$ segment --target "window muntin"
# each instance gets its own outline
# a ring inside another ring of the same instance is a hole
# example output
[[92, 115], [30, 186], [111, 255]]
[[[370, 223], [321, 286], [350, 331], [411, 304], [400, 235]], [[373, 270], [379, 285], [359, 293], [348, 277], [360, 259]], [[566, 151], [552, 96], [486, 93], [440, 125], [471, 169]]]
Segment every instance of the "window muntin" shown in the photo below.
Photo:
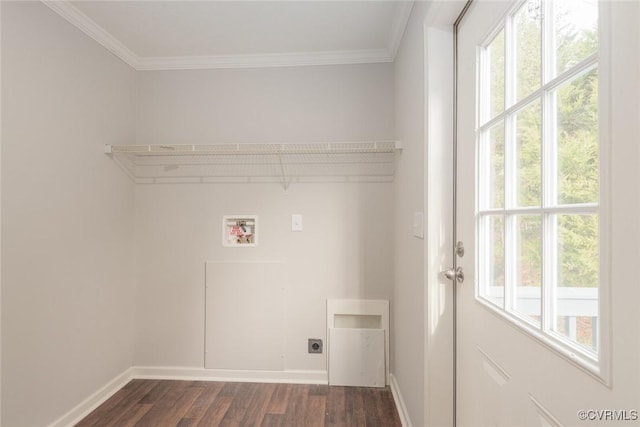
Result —
[[480, 85], [478, 143], [478, 206], [477, 221], [478, 243], [478, 297], [527, 329], [557, 343], [571, 353], [577, 351], [594, 361], [598, 361], [599, 301], [599, 177], [598, 104], [598, 6], [595, 0], [580, 0], [578, 6], [550, 0], [529, 0], [518, 4], [505, 18], [480, 50], [479, 77]]

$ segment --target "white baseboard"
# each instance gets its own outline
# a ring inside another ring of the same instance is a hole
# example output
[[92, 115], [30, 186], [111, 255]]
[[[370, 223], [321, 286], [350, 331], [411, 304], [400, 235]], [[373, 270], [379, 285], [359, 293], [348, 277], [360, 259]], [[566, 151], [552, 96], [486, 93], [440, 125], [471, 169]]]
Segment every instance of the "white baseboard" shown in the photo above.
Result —
[[128, 368], [86, 399], [47, 427], [65, 427], [72, 426], [76, 424], [127, 384], [132, 378], [132, 369]]
[[401, 422], [403, 427], [412, 427], [412, 426], [407, 410], [406, 406], [403, 400], [401, 392], [396, 379], [394, 375], [390, 373], [390, 387], [399, 415]]
[[135, 366], [132, 368], [132, 377], [138, 379], [158, 379], [215, 381], [277, 383], [322, 384], [328, 384], [328, 379], [327, 371], [301, 370], [270, 371], [254, 370], [235, 370], [211, 369], [188, 367], [155, 367]]

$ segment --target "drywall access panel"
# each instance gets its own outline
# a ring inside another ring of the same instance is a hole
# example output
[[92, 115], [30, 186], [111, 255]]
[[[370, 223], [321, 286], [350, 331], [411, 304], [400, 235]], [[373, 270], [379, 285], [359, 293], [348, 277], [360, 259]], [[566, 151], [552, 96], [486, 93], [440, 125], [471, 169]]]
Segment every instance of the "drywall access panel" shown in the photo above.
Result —
[[211, 261], [206, 263], [206, 281], [205, 362], [205, 368], [244, 371], [251, 370], [280, 371], [284, 370], [284, 291], [286, 287], [285, 263], [279, 260], [263, 261], [240, 260], [238, 261]]
[[389, 303], [385, 300], [341, 300], [329, 299], [327, 303], [328, 353], [329, 385], [354, 386], [384, 387], [388, 384], [389, 364]]

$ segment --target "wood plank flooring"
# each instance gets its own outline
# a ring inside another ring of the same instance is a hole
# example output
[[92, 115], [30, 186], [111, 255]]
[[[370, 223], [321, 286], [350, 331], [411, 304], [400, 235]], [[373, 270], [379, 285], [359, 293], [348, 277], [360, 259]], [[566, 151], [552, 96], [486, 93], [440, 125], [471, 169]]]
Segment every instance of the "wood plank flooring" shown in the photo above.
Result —
[[390, 389], [287, 384], [151, 380], [133, 380], [75, 426], [107, 427], [146, 426], [154, 427], [273, 426], [311, 427], [316, 426], [361, 426], [400, 427], [401, 424]]

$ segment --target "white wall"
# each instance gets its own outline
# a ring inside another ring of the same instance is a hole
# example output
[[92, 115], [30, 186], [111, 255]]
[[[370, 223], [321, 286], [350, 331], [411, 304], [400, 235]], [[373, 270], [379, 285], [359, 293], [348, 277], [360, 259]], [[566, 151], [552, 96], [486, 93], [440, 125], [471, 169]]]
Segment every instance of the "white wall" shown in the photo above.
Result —
[[[286, 261], [289, 280], [285, 290], [284, 370], [325, 371], [326, 355], [307, 355], [307, 338], [326, 338], [326, 298], [390, 298], [393, 279], [393, 184], [319, 183], [292, 184], [286, 193], [278, 183], [265, 184], [187, 184], [138, 186], [136, 190], [136, 219], [138, 271], [136, 365], [202, 367], [204, 356], [204, 267], [206, 261], [268, 260], [281, 259]], [[137, 139], [138, 143], [294, 142], [338, 140], [394, 139], [393, 67], [389, 64], [371, 65], [195, 71], [143, 72], [139, 74]], [[259, 246], [255, 248], [223, 248], [221, 242], [222, 216], [227, 214], [255, 214], [259, 216]], [[304, 215], [304, 232], [290, 232], [291, 213]]]
[[403, 140], [403, 154], [398, 166], [395, 182], [395, 272], [391, 325], [392, 349], [391, 370], [398, 384], [412, 424], [416, 426], [424, 425], [424, 373], [425, 311], [424, 284], [425, 240], [413, 237], [413, 212], [425, 212], [425, 106], [424, 41], [423, 24], [425, 4], [417, 1], [414, 7], [395, 62], [395, 90], [396, 138]]
[[394, 138], [393, 66], [389, 64], [301, 67], [146, 72], [139, 73], [137, 142], [145, 144], [179, 143], [260, 142], [293, 142], [390, 139]]
[[102, 153], [104, 143], [128, 143], [135, 135], [135, 74], [131, 69], [39, 2], [2, 2], [2, 392], [2, 424], [9, 427], [46, 425], [52, 422], [133, 364], [134, 281], [133, 256], [134, 191], [132, 185], [113, 162]]

